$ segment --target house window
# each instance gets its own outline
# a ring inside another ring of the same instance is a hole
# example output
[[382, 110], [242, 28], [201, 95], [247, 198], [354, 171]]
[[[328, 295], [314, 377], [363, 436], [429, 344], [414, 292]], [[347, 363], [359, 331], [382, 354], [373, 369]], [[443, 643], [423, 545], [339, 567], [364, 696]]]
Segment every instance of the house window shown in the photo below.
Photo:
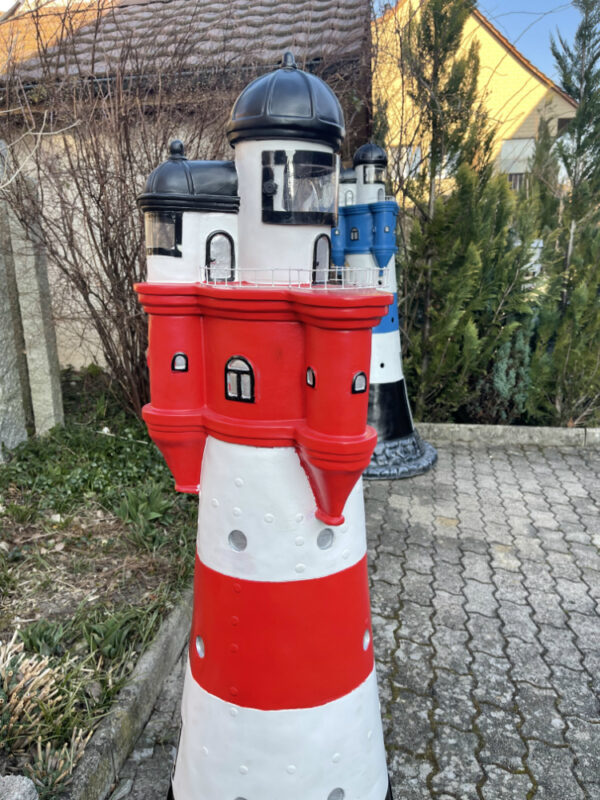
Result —
[[213, 233], [208, 237], [206, 245], [206, 257], [207, 279], [210, 282], [218, 282], [234, 280], [235, 276], [234, 270], [235, 266], [234, 244], [231, 235], [223, 231], [218, 231]]
[[365, 372], [359, 372], [354, 375], [352, 386], [352, 392], [353, 394], [366, 392], [367, 386], [367, 377]]
[[168, 212], [153, 212], [145, 212], [145, 234], [147, 255], [161, 255], [182, 258], [181, 246], [182, 242], [182, 213]]
[[322, 234], [315, 240], [313, 256], [313, 263], [312, 282], [315, 284], [321, 284], [327, 282], [331, 258], [331, 243], [329, 238], [326, 234]]
[[396, 175], [404, 179], [411, 179], [416, 177], [419, 171], [423, 159], [420, 146], [408, 146], [404, 145], [397, 148], [393, 149], [392, 156]]
[[251, 366], [247, 360], [240, 356], [234, 356], [227, 362], [225, 370], [225, 386], [227, 399], [243, 402], [254, 402], [255, 398], [254, 385], [254, 374]]
[[188, 359], [186, 353], [179, 352], [174, 354], [171, 364], [171, 370], [174, 372], [188, 372]]
[[531, 138], [521, 138], [519, 139], [508, 139], [502, 142], [497, 164], [499, 171], [510, 176], [515, 175], [526, 175], [530, 170], [531, 160], [535, 152], [535, 139]]
[[346, 206], [350, 206], [354, 204], [354, 192], [351, 190], [346, 190], [345, 195], [345, 199], [344, 201]]
[[314, 370], [310, 367], [308, 367], [306, 373], [306, 382], [309, 387], [315, 388], [316, 382], [316, 378]]
[[351, 229], [350, 234], [350, 240], [353, 241], [358, 241], [359, 239], [359, 232], [358, 228], [355, 227]]
[[526, 173], [509, 173], [507, 177], [509, 183], [512, 190], [517, 192], [524, 188], [527, 175]]

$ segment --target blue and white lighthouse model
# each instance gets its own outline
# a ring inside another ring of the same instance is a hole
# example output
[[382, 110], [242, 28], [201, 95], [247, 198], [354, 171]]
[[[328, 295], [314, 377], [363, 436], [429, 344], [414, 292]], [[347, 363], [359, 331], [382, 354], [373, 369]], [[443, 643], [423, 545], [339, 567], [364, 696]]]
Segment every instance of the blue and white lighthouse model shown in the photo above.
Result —
[[394, 295], [394, 302], [378, 326], [373, 329], [369, 396], [368, 423], [378, 431], [378, 442], [365, 477], [386, 479], [410, 477], [427, 471], [437, 460], [437, 450], [421, 439], [414, 426], [403, 373], [398, 313], [397, 283], [395, 270], [396, 238], [396, 220], [399, 209], [396, 200], [385, 196], [387, 156], [384, 150], [376, 144], [368, 143], [357, 149], [353, 159], [354, 169], [341, 170], [338, 225], [332, 230], [332, 259], [335, 266], [357, 276], [374, 268], [379, 270], [379, 285]]

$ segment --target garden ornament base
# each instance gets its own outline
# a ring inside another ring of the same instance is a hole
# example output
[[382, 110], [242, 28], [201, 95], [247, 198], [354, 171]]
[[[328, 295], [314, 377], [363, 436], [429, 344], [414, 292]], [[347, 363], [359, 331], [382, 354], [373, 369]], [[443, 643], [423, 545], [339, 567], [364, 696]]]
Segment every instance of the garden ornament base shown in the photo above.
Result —
[[421, 438], [416, 429], [407, 436], [402, 438], [379, 442], [376, 446], [370, 463], [363, 476], [370, 479], [382, 479], [389, 480], [412, 477], [426, 472], [437, 462], [437, 450]]

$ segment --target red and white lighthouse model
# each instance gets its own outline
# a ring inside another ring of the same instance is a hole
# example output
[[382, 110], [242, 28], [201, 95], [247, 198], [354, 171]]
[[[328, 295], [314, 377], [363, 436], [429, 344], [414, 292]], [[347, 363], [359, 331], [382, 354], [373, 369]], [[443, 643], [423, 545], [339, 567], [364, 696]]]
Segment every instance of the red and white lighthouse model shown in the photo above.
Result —
[[236, 162], [188, 162], [179, 141], [171, 145], [171, 158], [153, 172], [139, 201], [147, 219], [148, 281], [135, 287], [149, 318], [150, 403], [143, 411], [151, 436], [166, 457], [178, 490], [200, 494], [193, 620], [182, 708], [182, 729], [170, 794], [177, 800], [383, 800], [390, 797], [373, 655], [367, 576], [365, 521], [360, 474], [369, 463], [377, 435], [366, 426], [372, 329], [385, 314], [393, 296], [376, 290], [378, 270], [347, 278], [330, 266], [330, 231], [337, 212], [338, 152], [344, 133], [343, 115], [336, 97], [321, 79], [297, 69], [291, 54], [286, 54], [283, 67], [252, 82], [236, 101], [227, 130]]

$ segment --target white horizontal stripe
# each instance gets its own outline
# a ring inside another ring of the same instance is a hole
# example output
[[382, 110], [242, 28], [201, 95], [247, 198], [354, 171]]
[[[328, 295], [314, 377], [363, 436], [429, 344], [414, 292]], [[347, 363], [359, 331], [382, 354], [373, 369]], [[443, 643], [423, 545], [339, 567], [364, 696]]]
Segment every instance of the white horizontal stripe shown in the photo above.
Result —
[[366, 539], [362, 479], [354, 487], [344, 509], [345, 522], [340, 526], [327, 526], [315, 517], [316, 503], [306, 475], [294, 448], [259, 448], [229, 443], [208, 437], [202, 467], [197, 545], [198, 555], [205, 565], [223, 574], [244, 579], [276, 582], [324, 577], [356, 564], [366, 553]]
[[373, 334], [372, 339], [370, 384], [389, 383], [396, 382], [402, 379], [403, 375], [402, 367], [400, 337], [398, 331], [394, 331], [386, 333]]
[[206, 692], [195, 683], [188, 666], [184, 689], [182, 710], [183, 724], [173, 783], [175, 800], [219, 800], [283, 798], [287, 800], [326, 800], [334, 788], [342, 789], [347, 800], [385, 800], [388, 783], [375, 671], [356, 690], [333, 702], [309, 709], [265, 711], [234, 706]]
[[386, 270], [389, 276], [387, 283], [388, 291], [394, 293], [398, 291], [397, 279], [396, 275], [395, 262], [396, 257], [397, 256], [393, 255], [387, 265]]
[[[361, 276], [369, 276], [371, 270], [378, 270], [378, 265], [370, 251], [363, 253], [346, 253], [346, 266], [345, 268], [348, 281], [355, 280], [359, 285], [361, 281]], [[394, 293], [396, 284], [393, 271], [386, 269], [380, 277], [375, 288], [384, 291]]]

